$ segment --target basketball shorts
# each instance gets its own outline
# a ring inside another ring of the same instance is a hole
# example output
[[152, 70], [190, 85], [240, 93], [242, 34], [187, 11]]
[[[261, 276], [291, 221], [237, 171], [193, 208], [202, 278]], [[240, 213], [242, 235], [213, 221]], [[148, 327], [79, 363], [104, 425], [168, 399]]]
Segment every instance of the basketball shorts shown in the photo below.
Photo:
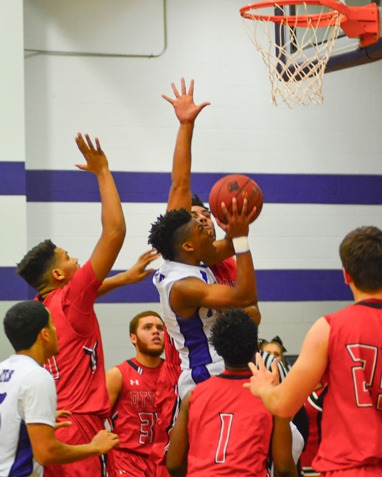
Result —
[[[90, 457], [73, 463], [58, 465], [46, 466], [44, 472], [44, 477], [82, 477], [86, 476], [99, 477], [115, 477], [115, 471], [112, 453], [110, 451], [107, 455]], [[67, 444], [74, 445], [89, 443], [95, 435], [101, 430], [105, 429], [104, 419], [93, 415], [72, 414], [64, 420], [73, 422], [71, 426], [61, 428], [54, 432], [57, 439]]]

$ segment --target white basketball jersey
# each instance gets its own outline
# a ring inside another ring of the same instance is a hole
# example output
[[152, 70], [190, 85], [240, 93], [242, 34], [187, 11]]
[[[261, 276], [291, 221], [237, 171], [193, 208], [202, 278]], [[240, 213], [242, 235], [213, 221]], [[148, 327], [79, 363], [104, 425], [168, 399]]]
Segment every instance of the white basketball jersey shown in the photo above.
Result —
[[43, 475], [43, 468], [34, 460], [26, 424], [44, 424], [55, 427], [56, 395], [54, 381], [51, 375], [33, 359], [24, 355], [11, 355], [8, 359], [0, 363], [0, 477], [10, 476], [15, 477], [26, 476], [39, 477]]
[[188, 319], [182, 319], [175, 314], [171, 308], [169, 300], [171, 289], [175, 282], [187, 278], [197, 278], [208, 284], [215, 284], [216, 280], [211, 270], [205, 266], [194, 266], [166, 260], [154, 276], [153, 281], [159, 293], [162, 311], [162, 316], [168, 331], [180, 356], [182, 373], [179, 379], [179, 394], [181, 398], [198, 383], [207, 380], [210, 376], [220, 374], [224, 369], [224, 362], [209, 342], [211, 328], [217, 316], [217, 310], [209, 309], [201, 307], [196, 311], [195, 315]]

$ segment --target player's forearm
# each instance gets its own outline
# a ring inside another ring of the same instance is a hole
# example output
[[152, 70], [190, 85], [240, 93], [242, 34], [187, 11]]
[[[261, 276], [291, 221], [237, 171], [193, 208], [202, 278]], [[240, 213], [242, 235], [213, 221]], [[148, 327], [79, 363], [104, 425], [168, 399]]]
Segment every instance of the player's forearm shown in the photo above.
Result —
[[76, 446], [65, 444], [55, 438], [55, 441], [47, 445], [42, 446], [39, 450], [34, 450], [34, 455], [37, 461], [43, 466], [58, 464], [65, 464], [84, 459], [89, 457], [101, 455], [97, 447], [92, 443], [77, 445]]
[[135, 283], [140, 280], [131, 276], [133, 275], [128, 271], [121, 272], [114, 275], [105, 279], [102, 283], [98, 290], [97, 294], [97, 298], [98, 298], [110, 292], [119, 287]]
[[97, 292], [97, 298], [99, 298], [119, 287], [120, 287], [126, 284], [119, 275], [123, 275], [121, 274], [117, 274], [113, 276], [106, 278], [102, 283]]
[[245, 307], [249, 306], [256, 305], [258, 301], [257, 289], [256, 274], [254, 268], [252, 257], [251, 253], [249, 251], [244, 253], [239, 253], [237, 256], [237, 273], [235, 290], [237, 294], [241, 297], [241, 307]]
[[97, 177], [102, 207], [101, 219], [102, 223], [103, 233], [109, 235], [114, 240], [118, 242], [122, 245], [126, 232], [126, 228], [124, 216], [118, 191], [111, 173], [107, 168], [97, 175]]
[[191, 164], [192, 160], [191, 149], [194, 122], [180, 124], [174, 152], [171, 178], [172, 182], [169, 195], [168, 210], [183, 208], [190, 210], [191, 208], [191, 188], [190, 184], [191, 172]]

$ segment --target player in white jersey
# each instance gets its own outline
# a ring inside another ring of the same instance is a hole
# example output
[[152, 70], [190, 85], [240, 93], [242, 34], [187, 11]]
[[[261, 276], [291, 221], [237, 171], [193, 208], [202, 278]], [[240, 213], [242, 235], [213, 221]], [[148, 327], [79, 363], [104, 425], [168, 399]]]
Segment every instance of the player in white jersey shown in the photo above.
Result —
[[56, 414], [56, 394], [54, 380], [48, 371], [42, 367], [48, 358], [58, 353], [57, 337], [51, 314], [43, 304], [37, 301], [27, 301], [16, 304], [9, 309], [4, 319], [4, 331], [16, 352], [0, 364], [0, 477], [43, 477], [43, 465], [66, 463], [105, 453], [119, 443], [118, 436], [107, 431], [100, 431], [90, 443], [77, 446], [67, 445], [57, 440], [54, 435]]
[[256, 209], [247, 214], [247, 205], [246, 200], [240, 214], [237, 209], [236, 201], [233, 200], [232, 214], [224, 207], [228, 225], [220, 224], [233, 240], [237, 261], [237, 277], [235, 286], [217, 284], [212, 273], [204, 264], [216, 263], [216, 248], [214, 244], [214, 238], [199, 221], [192, 217], [186, 209], [168, 211], [164, 216], [160, 216], [152, 226], [148, 242], [161, 254], [165, 261], [153, 278], [160, 295], [163, 318], [169, 333], [181, 355], [182, 363], [182, 375], [178, 383], [181, 400], [192, 386], [209, 378], [211, 374], [219, 374], [223, 369], [223, 363], [208, 342], [209, 330], [220, 309], [251, 306], [257, 304], [256, 278], [248, 241], [249, 226]]
[[49, 373], [34, 360], [28, 356], [18, 355], [13, 355], [0, 364], [0, 406], [1, 410], [0, 435], [0, 446], [1, 450], [0, 465], [0, 476], [29, 475], [42, 475], [42, 468], [38, 462], [32, 460], [32, 449], [28, 442], [27, 425], [38, 423], [47, 425], [54, 428], [55, 424], [56, 396], [54, 383]]
[[224, 371], [224, 362], [209, 341], [210, 332], [218, 311], [200, 306], [189, 320], [180, 320], [172, 309], [170, 303], [170, 291], [175, 282], [185, 277], [201, 279], [207, 284], [215, 284], [216, 280], [210, 269], [205, 266], [194, 266], [170, 261], [166, 261], [154, 278], [159, 293], [163, 313], [166, 317], [166, 326], [169, 334], [173, 339], [174, 344], [179, 353], [182, 371], [178, 384], [182, 392], [182, 396], [192, 389], [196, 383], [203, 381], [212, 375], [217, 375]]

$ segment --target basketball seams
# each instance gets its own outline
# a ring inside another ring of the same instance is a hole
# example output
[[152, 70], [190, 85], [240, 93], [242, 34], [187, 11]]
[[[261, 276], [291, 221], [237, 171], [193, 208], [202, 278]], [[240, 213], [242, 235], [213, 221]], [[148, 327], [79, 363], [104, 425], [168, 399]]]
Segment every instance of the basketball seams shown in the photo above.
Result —
[[[248, 212], [256, 206], [258, 210], [256, 217], [256, 219], [262, 210], [263, 200], [262, 192], [256, 181], [247, 176], [240, 174], [231, 174], [221, 178], [215, 183], [210, 192], [209, 203], [212, 214], [222, 222], [226, 224], [226, 220], [221, 208], [221, 202], [224, 202], [229, 210], [231, 209], [232, 198], [235, 197], [238, 203], [239, 212], [241, 211], [244, 195], [248, 201]], [[231, 186], [235, 181], [237, 185], [237, 189]]]

